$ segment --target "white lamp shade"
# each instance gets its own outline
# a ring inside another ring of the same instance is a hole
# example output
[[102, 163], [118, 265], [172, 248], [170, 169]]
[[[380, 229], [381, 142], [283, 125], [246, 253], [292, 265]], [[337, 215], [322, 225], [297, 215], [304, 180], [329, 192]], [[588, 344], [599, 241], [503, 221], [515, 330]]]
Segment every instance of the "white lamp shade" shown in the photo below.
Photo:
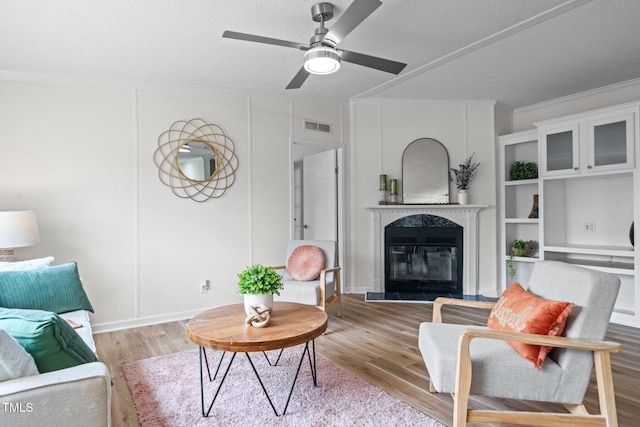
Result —
[[5, 249], [31, 246], [40, 243], [36, 214], [32, 211], [0, 211], [0, 247]]
[[335, 50], [325, 47], [315, 47], [307, 51], [304, 55], [304, 67], [306, 71], [312, 74], [330, 74], [337, 71], [340, 67], [340, 55]]

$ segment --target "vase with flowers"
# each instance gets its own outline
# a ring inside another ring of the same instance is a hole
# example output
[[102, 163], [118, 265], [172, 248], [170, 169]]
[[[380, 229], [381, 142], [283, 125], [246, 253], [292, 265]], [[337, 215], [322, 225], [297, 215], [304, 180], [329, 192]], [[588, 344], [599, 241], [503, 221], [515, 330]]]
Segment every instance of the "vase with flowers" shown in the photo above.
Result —
[[468, 195], [467, 191], [472, 180], [476, 177], [478, 168], [482, 164], [473, 160], [475, 154], [474, 152], [471, 156], [464, 160], [464, 162], [459, 165], [458, 169], [454, 168], [450, 168], [450, 178], [452, 182], [454, 182], [458, 191], [458, 204], [468, 204]]

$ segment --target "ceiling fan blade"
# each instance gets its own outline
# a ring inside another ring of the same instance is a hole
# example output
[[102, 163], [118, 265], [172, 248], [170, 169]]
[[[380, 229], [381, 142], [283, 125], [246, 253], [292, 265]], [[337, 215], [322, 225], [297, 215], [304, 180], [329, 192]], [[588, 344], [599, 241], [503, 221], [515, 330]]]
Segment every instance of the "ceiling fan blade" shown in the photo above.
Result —
[[226, 30], [223, 34], [222, 37], [240, 40], [248, 41], [281, 46], [294, 48], [302, 50], [308, 50], [309, 46], [305, 44], [272, 38], [243, 33]]
[[359, 53], [344, 50], [340, 50], [341, 54], [341, 60], [363, 66], [394, 74], [398, 74], [405, 68], [407, 64]]
[[322, 41], [329, 41], [334, 47], [341, 42], [343, 38], [347, 35], [380, 6], [382, 5], [382, 2], [378, 0], [354, 0], [351, 4], [331, 28]]
[[302, 85], [306, 80], [310, 73], [306, 71], [304, 67], [301, 67], [297, 74], [294, 77], [291, 81], [286, 88], [287, 89], [297, 89], [301, 87]]

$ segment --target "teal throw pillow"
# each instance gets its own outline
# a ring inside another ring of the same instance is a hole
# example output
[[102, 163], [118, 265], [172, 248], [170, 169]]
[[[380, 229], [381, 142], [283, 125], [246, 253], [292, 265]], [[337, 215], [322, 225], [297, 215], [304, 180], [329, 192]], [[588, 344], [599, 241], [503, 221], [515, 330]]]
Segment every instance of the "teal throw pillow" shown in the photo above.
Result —
[[97, 357], [72, 327], [55, 313], [38, 310], [10, 309], [0, 307], [0, 329], [4, 330], [16, 340], [33, 358], [40, 373], [58, 370], [86, 363], [98, 361]]
[[84, 290], [78, 273], [77, 264], [73, 262], [67, 264], [36, 269], [17, 271], [0, 271], [0, 307], [41, 310], [59, 313], [78, 310], [87, 310], [93, 312], [92, 306]]

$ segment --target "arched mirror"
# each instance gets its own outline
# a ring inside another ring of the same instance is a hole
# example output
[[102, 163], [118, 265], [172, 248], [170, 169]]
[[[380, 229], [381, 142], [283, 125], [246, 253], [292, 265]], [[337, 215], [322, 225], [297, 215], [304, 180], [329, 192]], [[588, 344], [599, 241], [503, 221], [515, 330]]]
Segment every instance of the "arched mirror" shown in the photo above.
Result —
[[402, 170], [403, 204], [449, 204], [449, 157], [446, 148], [437, 140], [429, 138], [422, 138], [414, 141], [407, 146], [402, 157]]
[[178, 166], [183, 175], [189, 179], [199, 181], [203, 181], [214, 175], [216, 168], [216, 154], [213, 147], [209, 144], [201, 141], [194, 140], [186, 143], [180, 146], [178, 156]]

